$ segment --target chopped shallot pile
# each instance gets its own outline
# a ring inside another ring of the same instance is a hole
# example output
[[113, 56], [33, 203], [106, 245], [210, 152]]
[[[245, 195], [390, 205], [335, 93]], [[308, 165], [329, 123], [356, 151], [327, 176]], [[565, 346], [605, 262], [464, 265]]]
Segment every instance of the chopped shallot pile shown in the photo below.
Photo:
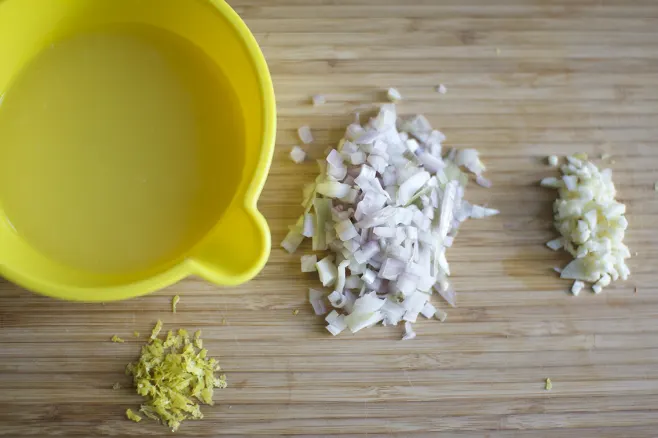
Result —
[[485, 169], [475, 149], [451, 150], [444, 155], [441, 147], [445, 137], [439, 130], [434, 130], [424, 116], [418, 115], [407, 119], [397, 118], [395, 104], [387, 104], [364, 126], [355, 122], [347, 127], [345, 136], [324, 160], [318, 160], [321, 175], [303, 189], [305, 211], [281, 244], [289, 252], [294, 252], [306, 237], [312, 238], [312, 251], [331, 251], [327, 256], [301, 256], [302, 272], [317, 271], [324, 290], [310, 289], [309, 299], [317, 315], [326, 314], [329, 304], [333, 309], [326, 317], [328, 331], [335, 336], [347, 328], [353, 333], [376, 324], [393, 325], [403, 322], [405, 329], [404, 340], [416, 337], [411, 326], [419, 315], [444, 321], [447, 315], [429, 302], [434, 290], [451, 305], [455, 307], [455, 293], [448, 280], [450, 273], [445, 251], [452, 245], [460, 224], [469, 218], [481, 218], [497, 214], [497, 210], [471, 204], [462, 198], [469, 178], [463, 169], [473, 174], [477, 183], [487, 188], [492, 184], [482, 175]]

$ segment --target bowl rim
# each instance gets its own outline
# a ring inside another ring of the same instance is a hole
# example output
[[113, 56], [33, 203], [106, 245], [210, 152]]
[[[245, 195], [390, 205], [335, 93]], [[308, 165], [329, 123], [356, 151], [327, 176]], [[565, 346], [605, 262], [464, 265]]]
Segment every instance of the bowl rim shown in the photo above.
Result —
[[225, 0], [201, 0], [214, 7], [212, 12], [217, 13], [233, 27], [246, 51], [250, 60], [254, 67], [259, 85], [262, 110], [263, 138], [260, 147], [260, 153], [253, 175], [246, 188], [242, 199], [237, 199], [227, 208], [242, 208], [254, 221], [257, 229], [264, 237], [263, 246], [251, 269], [237, 276], [216, 275], [200, 269], [193, 255], [196, 245], [190, 249], [191, 255], [156, 274], [133, 282], [111, 287], [78, 287], [51, 282], [35, 276], [25, 274], [6, 264], [0, 264], [0, 275], [15, 284], [39, 294], [65, 300], [91, 302], [105, 302], [123, 300], [145, 295], [172, 285], [191, 275], [197, 274], [206, 280], [218, 285], [231, 286], [242, 284], [252, 279], [262, 270], [268, 260], [271, 248], [271, 238], [268, 225], [264, 217], [257, 208], [257, 202], [265, 183], [271, 164], [274, 151], [276, 131], [276, 106], [272, 79], [264, 56], [255, 38], [244, 21]]

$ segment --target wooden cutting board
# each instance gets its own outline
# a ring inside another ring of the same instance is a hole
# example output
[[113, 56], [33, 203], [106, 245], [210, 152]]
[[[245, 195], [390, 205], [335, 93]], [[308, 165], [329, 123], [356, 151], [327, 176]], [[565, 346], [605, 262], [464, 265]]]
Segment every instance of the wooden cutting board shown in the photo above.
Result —
[[[130, 337], [134, 330], [147, 334], [158, 317], [170, 328], [202, 329], [208, 349], [220, 357], [231, 386], [216, 395], [217, 406], [204, 408], [205, 421], [184, 423], [177, 435], [201, 437], [271, 435], [301, 436], [494, 437], [658, 437], [658, 249], [658, 196], [653, 187], [658, 178], [658, 3], [652, 0], [445, 0], [235, 0], [231, 2], [252, 28], [263, 48], [273, 74], [279, 112], [278, 140], [271, 173], [260, 204], [272, 228], [274, 247], [269, 264], [259, 277], [243, 287], [220, 289], [194, 278], [147, 297], [107, 305], [66, 303], [33, 295], [5, 282], [0, 285], [0, 435], [124, 436], [167, 435], [167, 428], [148, 422], [135, 424], [124, 419], [125, 408], [138, 406], [140, 399], [131, 389], [111, 390], [114, 382], [129, 386], [123, 367], [137, 356], [142, 341]], [[499, 217], [467, 223], [448, 255], [460, 301], [445, 323], [423, 321], [416, 325], [417, 340], [401, 342], [401, 327], [373, 329], [332, 339], [307, 303], [307, 287], [318, 284], [313, 275], [300, 275], [298, 255], [286, 255], [277, 245], [300, 213], [301, 186], [317, 174], [313, 161], [297, 166], [287, 157], [300, 125], [311, 125], [317, 140], [308, 150], [314, 159], [337, 140], [359, 105], [377, 103], [392, 85], [404, 95], [401, 113], [422, 112], [447, 135], [449, 146], [479, 148], [495, 186], [491, 190], [470, 187], [466, 197], [502, 210]], [[630, 228], [626, 239], [633, 252], [631, 280], [613, 285], [598, 296], [583, 292], [577, 299], [566, 293], [571, 284], [557, 278], [552, 269], [568, 259], [543, 247], [555, 234], [551, 227], [551, 204], [554, 194], [537, 186], [538, 179], [556, 173], [544, 163], [546, 155], [579, 152], [612, 157], [597, 163], [613, 169], [621, 200], [628, 205]], [[309, 102], [313, 94], [325, 94], [328, 104], [314, 108]], [[170, 314], [170, 298], [181, 294], [178, 314]], [[108, 342], [114, 333], [127, 339], [123, 345]], [[435, 93], [434, 86], [445, 83], [448, 94]], [[543, 388], [547, 376], [554, 381], [551, 392]]]

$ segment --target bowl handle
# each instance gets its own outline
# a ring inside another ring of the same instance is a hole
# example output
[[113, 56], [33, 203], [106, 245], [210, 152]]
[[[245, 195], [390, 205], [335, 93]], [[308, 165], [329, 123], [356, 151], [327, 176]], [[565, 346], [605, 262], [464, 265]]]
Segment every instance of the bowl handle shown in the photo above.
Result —
[[214, 231], [194, 252], [190, 261], [193, 273], [219, 285], [236, 285], [244, 283], [256, 276], [262, 269], [269, 256], [271, 244], [270, 232], [264, 217], [257, 209], [250, 210], [244, 208], [231, 208], [227, 211]]

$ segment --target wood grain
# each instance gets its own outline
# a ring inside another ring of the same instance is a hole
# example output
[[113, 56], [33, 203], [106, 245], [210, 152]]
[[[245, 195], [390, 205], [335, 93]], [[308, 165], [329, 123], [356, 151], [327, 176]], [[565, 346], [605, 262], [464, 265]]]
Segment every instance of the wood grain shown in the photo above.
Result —
[[[658, 196], [652, 187], [658, 179], [658, 2], [648, 0], [232, 0], [232, 4], [253, 30], [268, 60], [275, 85], [280, 125], [274, 162], [260, 205], [271, 226], [275, 245], [268, 266], [258, 278], [241, 288], [220, 289], [194, 278], [151, 296], [106, 305], [65, 303], [37, 296], [4, 282], [0, 284], [0, 436], [158, 436], [168, 434], [164, 427], [146, 421], [138, 425], [124, 419], [125, 408], [137, 406], [140, 399], [131, 389], [111, 390], [113, 382], [129, 385], [123, 366], [137, 356], [141, 341], [130, 337], [134, 329], [146, 334], [159, 317], [167, 328], [203, 329], [206, 346], [221, 358], [230, 386], [217, 394], [217, 406], [204, 408], [205, 421], [185, 423], [177, 435], [195, 437], [277, 435], [301, 437], [544, 437], [654, 437], [658, 435], [658, 248]], [[444, 324], [424, 320], [417, 325], [418, 339], [401, 343], [400, 328], [378, 328], [332, 339], [306, 302], [307, 287], [317, 283], [312, 275], [300, 275], [298, 256], [290, 256], [276, 246], [300, 212], [301, 185], [315, 177], [315, 164], [295, 165], [287, 158], [299, 125], [310, 124], [317, 140], [308, 153], [315, 158], [336, 141], [355, 110], [370, 110], [392, 85], [404, 95], [401, 113], [422, 112], [447, 135], [450, 145], [480, 149], [495, 185], [491, 190], [470, 188], [466, 196], [500, 209], [500, 217], [467, 223], [449, 254], [460, 303]], [[626, 240], [634, 253], [631, 280], [606, 289], [602, 295], [568, 296], [569, 284], [556, 278], [551, 269], [567, 260], [542, 246], [553, 235], [550, 212], [553, 194], [537, 187], [537, 180], [554, 172], [543, 163], [546, 155], [578, 152], [613, 155], [604, 165], [613, 167], [620, 198], [628, 204], [630, 227]], [[328, 104], [316, 108], [309, 104], [313, 94], [325, 94]], [[170, 314], [170, 298], [180, 293], [178, 313]], [[126, 338], [124, 345], [108, 342], [113, 333]], [[443, 96], [432, 90], [442, 82], [449, 91]], [[553, 380], [553, 390], [544, 391], [544, 378]]]

